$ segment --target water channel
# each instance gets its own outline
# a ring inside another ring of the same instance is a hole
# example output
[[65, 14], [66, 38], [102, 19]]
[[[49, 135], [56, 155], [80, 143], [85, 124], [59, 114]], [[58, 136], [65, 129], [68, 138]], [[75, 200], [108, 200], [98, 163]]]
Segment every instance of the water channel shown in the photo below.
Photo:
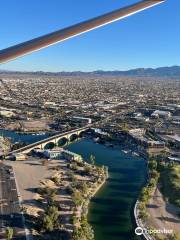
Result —
[[99, 191], [90, 203], [88, 219], [95, 232], [95, 240], [135, 240], [136, 238], [134, 231], [134, 225], [133, 210], [134, 204], [141, 189], [145, 182], [146, 176], [146, 167], [145, 160], [140, 157], [134, 156], [130, 153], [124, 153], [123, 151], [124, 147], [120, 146], [116, 146], [113, 148], [107, 147], [103, 145], [94, 143], [93, 141], [84, 139], [68, 146], [67, 148], [72, 151], [81, 154], [87, 160], [92, 153], [96, 158], [96, 164], [108, 166], [109, 170], [109, 178], [103, 187]]

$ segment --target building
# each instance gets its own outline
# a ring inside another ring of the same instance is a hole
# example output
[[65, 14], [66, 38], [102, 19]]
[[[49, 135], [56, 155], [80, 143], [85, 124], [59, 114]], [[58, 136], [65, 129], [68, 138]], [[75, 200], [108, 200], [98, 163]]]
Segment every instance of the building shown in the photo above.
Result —
[[27, 160], [27, 156], [25, 154], [21, 153], [17, 153], [13, 154], [13, 156], [14, 157], [16, 161], [23, 161]]
[[161, 138], [168, 144], [173, 144], [175, 147], [180, 148], [180, 136], [176, 134], [172, 135], [164, 135], [162, 136], [161, 134]]
[[64, 149], [60, 148], [55, 148], [51, 150], [49, 149], [44, 151], [44, 155], [46, 158], [53, 159], [60, 159], [62, 156], [62, 150]]
[[178, 152], [171, 152], [170, 156], [168, 157], [168, 161], [178, 163], [176, 164], [180, 164], [180, 151], [176, 151]]
[[146, 150], [149, 155], [154, 156], [161, 154], [163, 152], [168, 152], [168, 148], [166, 146], [165, 142], [161, 141], [151, 141], [153, 140], [147, 142]]
[[160, 118], [158, 117], [166, 118], [170, 118], [171, 116], [171, 112], [167, 111], [156, 110], [150, 115], [153, 117], [155, 117]]
[[73, 161], [82, 162], [82, 158], [81, 155], [77, 154], [67, 150], [63, 150], [62, 152], [62, 156], [66, 159], [70, 161]]
[[72, 119], [77, 122], [79, 122], [87, 124], [91, 124], [92, 123], [92, 119], [90, 118], [74, 116]]
[[9, 118], [12, 117], [17, 115], [14, 113], [14, 112], [6, 110], [1, 110], [0, 113], [1, 116]]
[[99, 135], [108, 136], [109, 134], [108, 133], [103, 131], [100, 129], [96, 129], [98, 128], [94, 129], [94, 132]]

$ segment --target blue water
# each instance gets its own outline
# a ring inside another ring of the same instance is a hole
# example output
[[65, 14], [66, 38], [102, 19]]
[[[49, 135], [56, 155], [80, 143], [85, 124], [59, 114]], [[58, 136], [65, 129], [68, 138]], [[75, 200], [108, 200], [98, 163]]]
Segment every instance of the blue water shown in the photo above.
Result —
[[144, 185], [146, 177], [146, 165], [145, 160], [140, 157], [136, 157], [122, 152], [122, 147], [109, 148], [103, 145], [97, 144], [90, 140], [82, 140], [66, 147], [72, 151], [81, 154], [87, 160], [92, 153], [96, 158], [96, 163], [99, 165], [104, 165], [109, 167], [109, 179], [92, 200], [90, 204], [88, 218], [90, 224], [92, 225], [95, 232], [95, 240], [133, 240], [137, 239], [134, 233], [134, 225], [133, 210], [134, 204], [143, 185]]
[[16, 132], [2, 129], [0, 129], [0, 135], [2, 135], [2, 136], [10, 138], [13, 143], [18, 142], [25, 142], [26, 144], [30, 144], [43, 139], [47, 138], [49, 136], [48, 134], [40, 135], [25, 134], [21, 134]]

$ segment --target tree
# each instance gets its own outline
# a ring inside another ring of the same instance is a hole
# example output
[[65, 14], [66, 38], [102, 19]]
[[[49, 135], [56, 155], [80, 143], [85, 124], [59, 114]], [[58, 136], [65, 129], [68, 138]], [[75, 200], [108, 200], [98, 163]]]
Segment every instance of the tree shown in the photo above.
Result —
[[57, 189], [51, 189], [47, 187], [46, 190], [46, 191], [43, 196], [44, 196], [44, 197], [49, 205], [52, 205], [54, 203], [57, 192]]
[[156, 179], [152, 179], [154, 178], [150, 179], [148, 186], [151, 188], [154, 188], [155, 187], [157, 183]]
[[13, 232], [14, 234], [13, 228], [7, 227], [6, 230], [6, 234], [7, 240], [11, 240], [13, 237]]
[[86, 240], [82, 230], [81, 228], [75, 228], [72, 235], [72, 240]]
[[76, 162], [71, 164], [70, 165], [71, 170], [75, 171], [78, 170], [78, 167]]
[[88, 224], [87, 217], [85, 216], [83, 216], [81, 220], [81, 228], [83, 233], [86, 238], [84, 239], [89, 240], [93, 240], [94, 238], [94, 232], [92, 228], [89, 223]]
[[94, 165], [95, 165], [95, 156], [91, 154], [89, 159], [91, 164]]
[[180, 234], [173, 234], [175, 235], [170, 235], [168, 236], [168, 240], [180, 240]]
[[72, 196], [73, 201], [76, 206], [80, 206], [82, 204], [83, 198], [81, 192], [77, 191], [74, 191], [73, 195]]
[[82, 194], [87, 194], [88, 190], [88, 187], [86, 182], [83, 182], [80, 186]]
[[167, 158], [167, 157], [169, 154], [167, 150], [163, 150], [163, 152], [162, 150], [160, 155], [161, 159], [163, 159]]
[[156, 170], [152, 170], [148, 172], [150, 173], [149, 174], [151, 178], [159, 179], [157, 178], [159, 178], [159, 174]]
[[139, 203], [138, 207], [140, 211], [145, 211], [146, 209], [146, 204], [143, 202], [139, 202]]
[[119, 125], [119, 130], [121, 130], [127, 132], [129, 129], [129, 127], [127, 123], [125, 122]]
[[149, 214], [145, 211], [147, 210], [143, 210], [139, 212], [139, 217], [143, 220], [147, 220], [149, 216]]
[[42, 228], [46, 231], [52, 231], [54, 228], [53, 223], [50, 217], [51, 216], [45, 215], [44, 216], [42, 224]]
[[150, 197], [150, 189], [149, 189], [146, 187], [144, 187], [141, 192], [140, 196], [140, 200], [146, 203], [147, 203]]
[[67, 175], [71, 182], [75, 182], [76, 180], [76, 178], [74, 174], [70, 169], [67, 173]]
[[157, 162], [154, 160], [152, 160], [148, 162], [148, 165], [149, 169], [154, 170], [158, 169], [157, 168]]
[[56, 184], [58, 185], [60, 182], [60, 178], [56, 176], [53, 176], [51, 180]]
[[77, 228], [75, 228], [74, 232], [73, 230], [72, 239], [75, 240], [94, 240], [94, 233], [92, 228], [88, 223], [86, 217], [82, 217], [81, 222], [81, 227]]
[[51, 219], [54, 225], [57, 221], [59, 216], [58, 208], [54, 206], [48, 206], [48, 208], [46, 210], [46, 215], [48, 215]]
[[45, 212], [42, 222], [42, 229], [44, 229], [46, 231], [53, 231], [54, 228], [58, 225], [58, 221], [59, 215], [58, 208], [54, 206], [48, 206]]
[[87, 165], [84, 167], [85, 174], [86, 173], [88, 176], [91, 172], [91, 167]]

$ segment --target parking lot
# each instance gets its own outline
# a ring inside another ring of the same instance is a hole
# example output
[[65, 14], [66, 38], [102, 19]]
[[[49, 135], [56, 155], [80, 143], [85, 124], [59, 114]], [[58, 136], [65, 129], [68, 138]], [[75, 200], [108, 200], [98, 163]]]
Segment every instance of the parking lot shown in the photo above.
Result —
[[15, 178], [12, 167], [11, 166], [7, 166], [2, 163], [0, 163], [0, 239], [6, 239], [6, 228], [9, 227], [13, 228], [14, 232], [13, 236], [15, 237], [12, 239], [25, 240], [26, 236], [24, 228], [23, 217], [21, 211], [21, 209], [18, 196], [18, 191], [17, 191]]

